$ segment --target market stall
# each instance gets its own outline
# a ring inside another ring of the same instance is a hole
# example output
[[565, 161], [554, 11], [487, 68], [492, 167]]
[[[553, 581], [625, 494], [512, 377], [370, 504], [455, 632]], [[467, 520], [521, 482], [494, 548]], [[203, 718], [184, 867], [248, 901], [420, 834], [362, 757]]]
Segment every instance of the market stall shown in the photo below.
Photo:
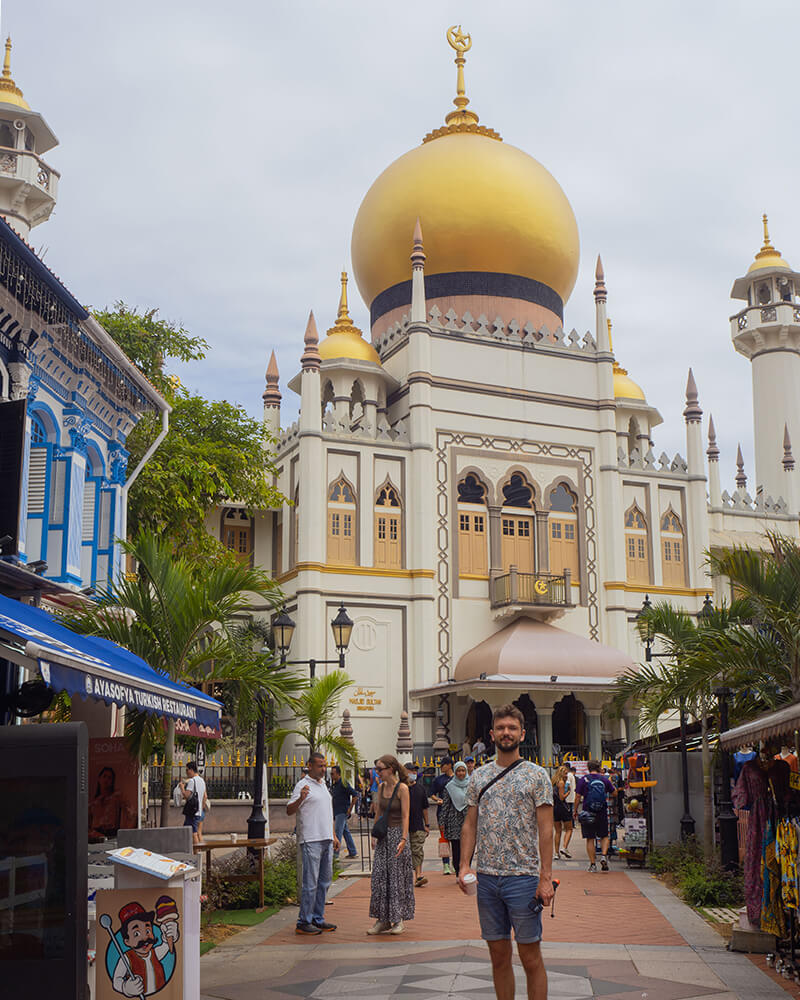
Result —
[[[735, 752], [738, 774], [733, 794], [734, 807], [747, 814], [743, 866], [748, 927], [738, 929], [745, 933], [766, 935], [764, 950], [774, 941], [778, 951], [778, 960], [788, 976], [800, 978], [797, 956], [800, 946], [798, 860], [800, 824], [800, 779], [796, 770], [796, 758], [786, 745], [795, 746], [800, 725], [800, 704], [792, 704], [720, 734], [720, 745], [723, 750]], [[746, 825], [740, 822], [740, 832]]]

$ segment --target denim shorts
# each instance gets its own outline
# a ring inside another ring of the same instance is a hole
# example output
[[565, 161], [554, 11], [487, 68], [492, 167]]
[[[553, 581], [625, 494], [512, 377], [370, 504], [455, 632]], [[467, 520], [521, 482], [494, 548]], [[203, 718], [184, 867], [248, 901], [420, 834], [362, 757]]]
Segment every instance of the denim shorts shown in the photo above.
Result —
[[525, 944], [539, 942], [542, 936], [542, 913], [533, 913], [528, 906], [535, 898], [539, 881], [538, 877], [533, 875], [497, 876], [478, 872], [477, 899], [482, 938], [488, 941], [510, 939], [512, 926], [517, 942]]
[[185, 815], [183, 825], [191, 827], [194, 833], [199, 833], [199, 823], [203, 821], [204, 815], [199, 813], [191, 817]]

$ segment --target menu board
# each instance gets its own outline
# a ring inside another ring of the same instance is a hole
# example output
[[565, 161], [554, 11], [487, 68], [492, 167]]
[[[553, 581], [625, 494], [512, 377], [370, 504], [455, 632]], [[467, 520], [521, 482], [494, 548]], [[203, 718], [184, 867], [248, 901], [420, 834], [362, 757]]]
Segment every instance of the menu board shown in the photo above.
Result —
[[163, 879], [169, 879], [182, 872], [196, 870], [190, 865], [176, 860], [141, 848], [124, 847], [108, 853], [112, 861]]

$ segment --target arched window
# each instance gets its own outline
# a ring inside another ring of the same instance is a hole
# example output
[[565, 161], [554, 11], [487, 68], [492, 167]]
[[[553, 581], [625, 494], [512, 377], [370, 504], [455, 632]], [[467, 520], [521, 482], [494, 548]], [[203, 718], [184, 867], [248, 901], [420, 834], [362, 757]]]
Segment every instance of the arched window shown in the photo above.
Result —
[[488, 523], [486, 500], [486, 488], [474, 474], [467, 474], [458, 484], [458, 503], [457, 507], [458, 531], [459, 576], [488, 576], [488, 549], [487, 545]]
[[625, 537], [627, 582], [632, 583], [638, 583], [645, 584], [650, 583], [650, 572], [648, 552], [647, 524], [643, 514], [635, 503], [625, 513]]
[[223, 545], [236, 555], [237, 560], [246, 566], [250, 564], [253, 542], [252, 519], [246, 511], [240, 508], [226, 508], [223, 513], [222, 534]]
[[363, 416], [365, 396], [363, 387], [360, 380], [356, 380], [352, 385], [349, 406], [349, 414], [351, 429], [355, 429], [359, 424]]
[[322, 421], [333, 412], [334, 400], [335, 395], [332, 382], [329, 380], [324, 384], [321, 400]]
[[327, 538], [327, 558], [329, 563], [343, 565], [356, 565], [356, 520], [357, 508], [354, 491], [343, 475], [330, 486], [328, 497]]
[[685, 587], [685, 553], [683, 531], [681, 521], [670, 506], [661, 519], [661, 545], [663, 582], [665, 586]]
[[573, 582], [577, 583], [581, 580], [578, 556], [578, 532], [577, 497], [562, 482], [549, 493], [549, 564], [551, 573], [560, 574], [566, 569], [570, 570]]
[[521, 572], [530, 573], [534, 572], [534, 540], [533, 489], [521, 474], [515, 472], [503, 488], [504, 505], [501, 514], [501, 555], [503, 568], [507, 571], [513, 565]]
[[375, 504], [374, 523], [374, 566], [393, 569], [402, 568], [402, 514], [399, 493], [388, 479], [378, 491]]

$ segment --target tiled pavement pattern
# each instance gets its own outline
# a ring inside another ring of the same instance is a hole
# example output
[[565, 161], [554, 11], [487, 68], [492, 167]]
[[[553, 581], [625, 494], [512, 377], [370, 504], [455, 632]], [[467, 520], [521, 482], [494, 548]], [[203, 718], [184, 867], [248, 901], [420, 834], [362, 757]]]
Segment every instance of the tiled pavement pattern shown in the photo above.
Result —
[[[340, 926], [338, 931], [305, 940], [293, 934], [297, 908], [286, 908], [261, 925], [242, 931], [201, 959], [202, 1000], [294, 1000], [298, 997], [422, 1000], [492, 1000], [491, 972], [485, 944], [480, 941], [474, 899], [465, 898], [433, 858], [425, 867], [431, 883], [417, 893], [417, 915], [402, 937], [367, 937], [368, 880], [340, 880], [331, 891], [333, 903], [325, 916]], [[726, 952], [721, 936], [646, 872], [626, 872], [617, 862], [611, 874], [587, 874], [584, 860], [558, 865], [561, 881], [554, 920], [545, 914], [543, 951], [549, 976], [550, 1000], [701, 1000], [786, 1000], [788, 994], [745, 956]], [[517, 997], [525, 997], [524, 974], [517, 968]]]

